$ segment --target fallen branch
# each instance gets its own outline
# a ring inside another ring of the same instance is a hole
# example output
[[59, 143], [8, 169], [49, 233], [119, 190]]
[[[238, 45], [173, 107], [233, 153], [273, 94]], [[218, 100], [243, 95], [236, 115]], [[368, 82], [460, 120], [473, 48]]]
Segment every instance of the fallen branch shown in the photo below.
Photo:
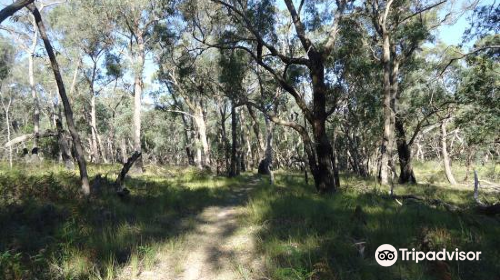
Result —
[[389, 194], [389, 198], [394, 199], [398, 204], [402, 206], [404, 204], [400, 201], [409, 200], [414, 200], [422, 202], [431, 205], [437, 206], [441, 205], [449, 211], [453, 212], [458, 211], [463, 211], [471, 209], [475, 211], [480, 214], [490, 215], [491, 216], [496, 215], [500, 213], [500, 203], [498, 203], [491, 205], [486, 204], [480, 201], [479, 196], [479, 180], [476, 172], [474, 169], [474, 192], [473, 196], [475, 201], [477, 205], [472, 207], [465, 208], [461, 208], [455, 205], [447, 203], [439, 199], [428, 199], [418, 196], [410, 194], [411, 195], [395, 195], [391, 186], [391, 193]]
[[[16, 144], [24, 142], [29, 140], [33, 138], [37, 135], [33, 134], [26, 134], [15, 138], [4, 144], [4, 147], [7, 148]], [[57, 132], [55, 131], [48, 130], [46, 131], [38, 134], [39, 139], [40, 138], [57, 136]]]
[[400, 200], [404, 201], [405, 200], [410, 200], [408, 199], [414, 200], [421, 201], [428, 204], [436, 206], [442, 205], [444, 207], [449, 211], [453, 212], [456, 211], [461, 210], [458, 206], [451, 204], [445, 202], [439, 199], [428, 199], [414, 195], [393, 195], [389, 196], [397, 201], [396, 202], [400, 205], [404, 204], [398, 200]]

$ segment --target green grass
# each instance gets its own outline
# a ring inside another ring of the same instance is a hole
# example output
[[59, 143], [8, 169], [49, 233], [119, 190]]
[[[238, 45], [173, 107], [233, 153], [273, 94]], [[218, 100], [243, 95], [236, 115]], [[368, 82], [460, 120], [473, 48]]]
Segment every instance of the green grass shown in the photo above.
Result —
[[149, 167], [146, 174], [126, 180], [126, 185], [131, 191], [130, 197], [122, 200], [112, 192], [111, 181], [119, 170], [119, 166], [90, 166], [90, 174], [94, 176], [98, 173], [108, 174], [110, 181], [102, 186], [102, 193], [88, 201], [80, 195], [77, 173], [67, 171], [56, 165], [48, 163], [36, 167], [18, 166], [11, 170], [4, 164], [0, 169], [0, 224], [2, 228], [0, 232], [0, 279], [107, 279], [114, 279], [118, 269], [126, 265], [150, 265], [157, 250], [191, 230], [192, 224], [180, 224], [183, 217], [197, 214], [208, 206], [216, 204], [223, 200], [230, 187], [239, 184], [235, 181], [216, 177], [193, 170], [184, 171], [171, 169], [167, 171], [154, 167]]
[[[269, 279], [455, 279], [495, 279], [500, 273], [500, 219], [476, 214], [472, 211], [450, 212], [445, 209], [418, 202], [405, 201], [402, 206], [387, 197], [388, 189], [381, 187], [373, 180], [344, 175], [341, 179], [343, 188], [335, 195], [323, 196], [317, 195], [311, 183], [306, 185], [301, 175], [290, 172], [276, 172], [276, 185], [270, 186], [265, 176], [252, 190], [240, 223], [258, 229], [254, 234], [258, 247], [258, 253], [265, 256], [265, 273]], [[116, 165], [91, 165], [88, 170], [92, 177], [99, 173], [106, 175], [109, 181], [102, 188], [102, 193], [88, 201], [80, 195], [77, 173], [47, 162], [36, 166], [16, 165], [11, 171], [5, 163], [0, 164], [0, 279], [110, 279], [116, 279], [125, 267], [130, 268], [133, 274], [142, 269], [154, 266], [157, 254], [167, 249], [174, 254], [182, 245], [183, 237], [196, 227], [196, 219], [190, 219], [211, 205], [221, 205], [232, 190], [248, 185], [254, 175], [246, 174], [234, 179], [219, 177], [192, 169], [169, 168], [148, 166], [145, 174], [127, 179], [126, 186], [132, 191], [129, 198], [121, 199], [114, 194], [110, 186], [120, 168]], [[399, 262], [394, 267], [386, 268], [379, 267], [373, 257], [375, 249], [384, 242], [400, 247], [437, 250], [441, 248], [480, 251], [484, 257], [480, 262], [448, 262], [442, 267], [430, 262], [419, 263]], [[396, 194], [415, 194], [428, 198], [436, 198], [466, 208], [474, 204], [471, 187], [456, 189], [447, 185], [443, 176], [433, 163], [416, 164], [417, 178], [421, 184], [410, 186], [395, 186]], [[480, 172], [480, 177], [495, 181], [495, 177], [488, 176], [496, 167], [485, 166]], [[482, 192], [482, 200], [493, 202], [500, 200], [499, 194]], [[354, 243], [367, 242], [362, 256]], [[426, 176], [437, 176], [437, 183], [431, 184]]]
[[[471, 166], [468, 175], [467, 173], [467, 169], [465, 165], [458, 162], [453, 162], [452, 171], [457, 182], [472, 186], [474, 178], [473, 171], [476, 170], [478, 174], [479, 179], [485, 179], [494, 182], [500, 182], [500, 163], [496, 163], [478, 164], [473, 167]], [[434, 161], [419, 162], [415, 160], [414, 165], [417, 180], [420, 182], [444, 186], [448, 186], [446, 179], [442, 162]], [[464, 181], [467, 175], [467, 181]]]
[[[345, 176], [341, 178], [343, 186], [341, 192], [330, 196], [320, 196], [315, 193], [312, 185], [306, 185], [302, 176], [286, 173], [277, 173], [275, 186], [263, 185], [254, 191], [251, 201], [248, 205], [248, 223], [260, 225], [261, 229], [258, 235], [260, 252], [268, 257], [267, 269], [270, 279], [469, 279], [496, 279], [500, 272], [500, 219], [476, 214], [472, 211], [450, 212], [442, 207], [433, 207], [424, 203], [408, 201], [401, 206], [396, 201], [387, 198], [388, 189], [380, 187], [374, 181]], [[389, 268], [383, 268], [376, 263], [373, 256], [376, 249], [380, 244], [391, 244], [398, 248], [413, 248], [420, 250], [460, 249], [466, 251], [481, 251], [484, 258], [478, 262], [449, 262], [444, 265], [445, 269], [431, 262], [418, 263], [400, 262]], [[472, 190], [458, 190], [447, 187], [424, 184], [411, 186], [396, 186], [396, 194], [412, 193], [428, 198], [438, 198], [465, 208], [473, 205]], [[366, 242], [364, 254], [360, 253], [354, 244], [360, 242]], [[499, 194], [484, 194], [491, 202], [500, 200]], [[356, 213], [356, 207], [362, 210]]]

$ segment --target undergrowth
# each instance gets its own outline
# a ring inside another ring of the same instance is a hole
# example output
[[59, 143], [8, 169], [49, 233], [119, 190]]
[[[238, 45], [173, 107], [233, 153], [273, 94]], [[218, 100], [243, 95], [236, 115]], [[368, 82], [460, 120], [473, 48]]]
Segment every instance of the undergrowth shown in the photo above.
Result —
[[[338, 193], [326, 196], [317, 195], [312, 184], [306, 185], [301, 175], [286, 173], [277, 173], [275, 186], [263, 185], [254, 190], [248, 208], [248, 223], [261, 226], [258, 235], [260, 253], [267, 257], [267, 269], [270, 279], [322, 279], [327, 280], [344, 279], [349, 280], [364, 279], [496, 279], [500, 274], [500, 218], [476, 214], [472, 209], [474, 202], [471, 190], [460, 190], [425, 184], [409, 186], [397, 186], [394, 190], [399, 194], [414, 194], [431, 199], [437, 198], [456, 205], [466, 210], [451, 213], [443, 207], [437, 207], [414, 201], [404, 201], [402, 205], [388, 197], [388, 188], [381, 187], [372, 179], [364, 179], [346, 175], [341, 178], [342, 188]], [[373, 257], [378, 245], [391, 244], [397, 248], [406, 248], [426, 251], [448, 249], [446, 250], [481, 251], [483, 258], [479, 261], [423, 262], [419, 263], [399, 261], [393, 266], [388, 268], [379, 266]], [[487, 193], [482, 195], [492, 202], [498, 202], [500, 198], [499, 194]]]
[[[388, 189], [380, 186], [373, 179], [342, 175], [342, 188], [333, 195], [317, 195], [311, 182], [305, 183], [302, 175], [291, 172], [276, 172], [274, 185], [270, 186], [265, 176], [252, 189], [241, 222], [259, 229], [253, 233], [258, 245], [258, 254], [265, 256], [264, 270], [269, 279], [353, 280], [360, 279], [496, 279], [500, 273], [500, 218], [479, 215], [470, 210], [454, 212], [420, 202], [404, 201], [402, 205], [388, 197]], [[92, 177], [102, 173], [104, 179], [100, 192], [87, 199], [81, 195], [77, 173], [47, 162], [37, 166], [17, 165], [12, 169], [0, 163], [0, 279], [117, 279], [124, 268], [132, 269], [132, 276], [139, 271], [154, 266], [158, 255], [166, 248], [174, 255], [184, 236], [195, 228], [196, 222], [183, 222], [185, 217], [194, 217], [207, 207], [222, 204], [232, 191], [255, 181], [250, 173], [230, 179], [191, 169], [147, 166], [145, 174], [128, 177], [125, 185], [131, 192], [129, 197], [121, 198], [114, 193], [112, 183], [120, 169], [119, 165], [90, 165], [89, 170]], [[402, 248], [422, 250], [458, 249], [466, 251], [482, 251], [482, 259], [477, 262], [398, 262], [390, 268], [380, 267], [372, 257], [378, 246], [386, 243]], [[396, 194], [414, 194], [428, 198], [437, 198], [465, 209], [473, 206], [472, 188], [461, 189], [449, 188], [439, 176], [439, 184], [433, 184], [424, 179], [420, 185], [396, 186]], [[499, 202], [498, 193], [481, 192], [482, 201]], [[429, 173], [424, 166], [418, 166], [417, 174]]]

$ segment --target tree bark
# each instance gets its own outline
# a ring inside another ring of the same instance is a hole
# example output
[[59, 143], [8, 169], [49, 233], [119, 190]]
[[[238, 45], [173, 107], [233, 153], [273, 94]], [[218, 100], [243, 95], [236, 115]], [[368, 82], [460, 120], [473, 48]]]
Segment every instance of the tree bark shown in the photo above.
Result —
[[185, 150], [186, 150], [187, 160], [188, 164], [192, 166], [196, 165], [195, 164], [194, 156], [193, 152], [191, 148], [191, 139], [190, 139], [188, 131], [192, 129], [189, 124], [187, 118], [185, 114], [181, 114], [181, 116], [184, 126], [184, 137], [186, 145]]
[[326, 131], [325, 120], [315, 120], [313, 127], [313, 131], [315, 142], [315, 149], [317, 157], [317, 164], [316, 171], [313, 175], [318, 192], [323, 193], [330, 193], [336, 191], [336, 188], [339, 187], [339, 183], [338, 178], [335, 177], [335, 170], [336, 168], [335, 163], [334, 152], [331, 144], [327, 136]]
[[[5, 119], [7, 130], [7, 136], [8, 144], [11, 140], [10, 119], [9, 110], [12, 102], [12, 98], [13, 97], [9, 96], [9, 100], [6, 106], [2, 98], [1, 102], [4, 110], [5, 115]], [[12, 152], [12, 145], [9, 145], [9, 165], [11, 169], [13, 165]], [[2, 97], [1, 95], [0, 98]]]
[[400, 117], [397, 116], [395, 122], [396, 140], [398, 156], [399, 157], [400, 169], [399, 183], [404, 184], [409, 183], [416, 184], [416, 179], [412, 167], [412, 163], [411, 148], [408, 144], [406, 140], [406, 135], [403, 122]]
[[226, 102], [223, 103], [224, 108], [219, 108], [221, 119], [221, 130], [223, 145], [223, 149], [225, 165], [226, 171], [229, 172], [230, 170], [230, 162], [231, 154], [228, 136], [227, 137], [226, 124]]
[[73, 143], [75, 154], [79, 167], [81, 183], [82, 183], [82, 190], [85, 195], [90, 195], [90, 188], [83, 148], [81, 144], [79, 135], [74, 122], [72, 109], [65, 91], [64, 83], [60, 72], [58, 63], [53, 49], [47, 35], [46, 31], [40, 12], [34, 4], [30, 4], [28, 7], [33, 14], [46, 50], [49, 57], [56, 82], [63, 105], [68, 128], [73, 139]]
[[383, 42], [383, 53], [382, 57], [383, 69], [383, 110], [384, 126], [381, 150], [381, 163], [379, 175], [379, 180], [382, 185], [388, 185], [390, 177], [390, 160], [392, 156], [392, 152], [394, 140], [393, 130], [393, 107], [391, 103], [392, 99], [391, 82], [391, 63], [390, 42], [390, 38], [386, 31], [384, 25]]
[[326, 110], [326, 96], [327, 92], [325, 82], [324, 71], [324, 67], [321, 53], [311, 53], [309, 55], [311, 59], [310, 74], [313, 85], [313, 119], [311, 123], [315, 142], [315, 149], [317, 157], [317, 163], [316, 172], [313, 173], [317, 190], [321, 193], [326, 193], [335, 192], [340, 185], [336, 170], [334, 151], [328, 137], [326, 130], [326, 120], [328, 116]]
[[211, 163], [209, 146], [208, 143], [206, 128], [206, 124], [203, 113], [203, 110], [201, 106], [198, 106], [194, 109], [196, 109], [194, 116], [194, 120], [198, 131], [199, 141], [201, 145], [202, 149], [201, 152], [203, 153], [199, 156], [201, 161], [200, 160], [201, 167], [209, 167]]
[[11, 16], [17, 12], [19, 10], [25, 7], [34, 2], [34, 0], [18, 0], [6, 7], [0, 11], [0, 24], [7, 18]]
[[74, 168], [74, 164], [71, 157], [71, 152], [69, 148], [68, 143], [65, 138], [64, 135], [64, 131], [62, 123], [60, 118], [56, 118], [57, 135], [57, 139], [63, 162], [66, 169], [71, 170]]
[[442, 121], [441, 126], [441, 154], [442, 154], [445, 173], [447, 179], [451, 185], [456, 185], [457, 183], [452, 173], [451, 166], [451, 162], [447, 149], [447, 145], [446, 138], [447, 134], [446, 130], [447, 120], [446, 119]]
[[91, 90], [91, 100], [90, 104], [91, 110], [90, 114], [91, 114], [90, 122], [91, 134], [91, 141], [92, 161], [99, 164], [100, 160], [96, 132], [97, 121], [96, 117], [95, 100], [95, 96], [92, 88]]
[[231, 150], [231, 161], [229, 173], [229, 177], [234, 177], [239, 175], [241, 166], [238, 152], [239, 150], [238, 127], [238, 118], [237, 109], [234, 103], [235, 102], [232, 102], [231, 107], [231, 121], [232, 119], [231, 128], [232, 141]]
[[264, 156], [265, 146], [260, 129], [259, 123], [256, 115], [252, 107], [247, 105], [247, 107], [252, 123], [252, 128], [256, 137], [257, 144], [258, 150], [257, 148], [258, 153], [258, 157], [256, 158], [260, 158]]
[[[145, 60], [145, 44], [144, 39], [141, 32], [136, 32], [138, 44], [138, 50], [135, 56], [134, 61], [136, 69], [134, 75], [135, 75], [134, 82], [134, 100], [133, 123], [133, 131], [134, 147], [134, 151], [142, 154], [141, 139], [141, 118], [142, 98], [142, 94], [144, 85], [143, 80], [143, 75]], [[144, 171], [143, 160], [141, 156], [135, 163], [135, 171], [141, 173]]]
[[[240, 111], [240, 123], [241, 143], [240, 148], [241, 154], [242, 170], [244, 173], [247, 169], [247, 166], [250, 166], [250, 168], [253, 168], [253, 161], [251, 164], [250, 162], [252, 158], [252, 147], [250, 143], [250, 133], [248, 128], [245, 124], [246, 122], [245, 115], [243, 107]], [[247, 145], [246, 146], [246, 150], [243, 149], [243, 144]]]
[[123, 167], [120, 173], [115, 182], [116, 187], [117, 185], [118, 190], [122, 189], [124, 180], [126, 175], [130, 169], [134, 164], [141, 156], [141, 155], [139, 152], [135, 151], [130, 158], [128, 158]]
[[33, 132], [35, 136], [33, 140], [32, 156], [38, 158], [38, 153], [39, 149], [38, 145], [39, 139], [39, 134], [40, 112], [40, 108], [38, 96], [36, 90], [34, 76], [34, 58], [36, 45], [38, 37], [38, 33], [36, 30], [36, 26], [33, 21], [34, 26], [34, 30], [33, 43], [31, 47], [30, 52], [28, 55], [28, 63], [29, 81], [33, 102]]
[[272, 150], [273, 140], [274, 125], [266, 116], [265, 120], [266, 130], [266, 144], [265, 148], [264, 157], [259, 164], [258, 169], [258, 173], [264, 175], [271, 175], [272, 177], [272, 170], [273, 154]]

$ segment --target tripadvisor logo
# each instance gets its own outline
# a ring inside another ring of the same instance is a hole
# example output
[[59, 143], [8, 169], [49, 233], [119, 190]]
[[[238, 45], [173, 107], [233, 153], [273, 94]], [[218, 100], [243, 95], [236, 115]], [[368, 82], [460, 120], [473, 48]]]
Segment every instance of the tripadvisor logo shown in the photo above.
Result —
[[397, 260], [398, 258], [398, 253], [396, 249], [392, 245], [388, 244], [384, 244], [380, 246], [376, 250], [375, 254], [375, 258], [379, 265], [386, 267], [392, 266]]
[[443, 261], [447, 260], [454, 261], [466, 261], [464, 260], [473, 261], [479, 261], [480, 259], [481, 252], [469, 252], [459, 251], [457, 248], [453, 251], [447, 251], [445, 248], [440, 251], [431, 251], [427, 252], [417, 251], [413, 248], [412, 250], [405, 248], [401, 248], [398, 250], [390, 244], [383, 244], [377, 248], [375, 254], [375, 258], [378, 264], [382, 266], [387, 267], [394, 265], [398, 259], [398, 253], [402, 261], [413, 261], [417, 263], [424, 260], [431, 261], [437, 261], [435, 260]]

